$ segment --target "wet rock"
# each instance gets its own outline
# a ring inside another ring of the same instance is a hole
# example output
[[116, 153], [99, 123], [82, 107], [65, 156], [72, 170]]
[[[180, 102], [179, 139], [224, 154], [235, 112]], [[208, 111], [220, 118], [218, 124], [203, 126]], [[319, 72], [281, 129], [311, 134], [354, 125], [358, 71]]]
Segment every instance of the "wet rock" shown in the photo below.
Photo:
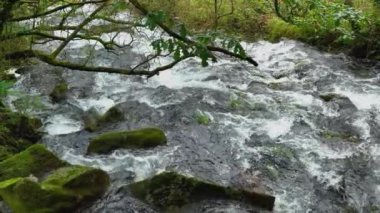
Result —
[[342, 141], [354, 143], [359, 143], [360, 141], [360, 139], [355, 135], [348, 132], [336, 132], [325, 130], [327, 131], [322, 131], [320, 134], [322, 138], [327, 140], [328, 141]]
[[246, 89], [250, 92], [257, 94], [267, 93], [269, 91], [268, 89], [268, 85], [266, 83], [258, 81], [253, 81], [248, 85], [248, 89]]
[[167, 140], [165, 135], [163, 131], [159, 129], [155, 128], [148, 128], [144, 129], [139, 129], [131, 131], [111, 132], [105, 133], [91, 140], [90, 144], [87, 151], [88, 154], [93, 153], [102, 154], [109, 153], [115, 149], [126, 148], [149, 148], [157, 146], [166, 144]]
[[61, 212], [64, 210], [68, 211], [68, 210], [72, 209], [72, 205], [76, 203], [76, 196], [62, 194], [55, 191], [46, 190], [38, 183], [30, 180], [26, 178], [14, 178], [6, 181], [0, 182], [0, 195], [3, 199], [10, 207], [13, 211], [17, 213], [38, 212]]
[[24, 115], [19, 113], [13, 112], [8, 109], [0, 107], [0, 119], [2, 123], [3, 129], [0, 130], [0, 145], [5, 145], [13, 148], [19, 151], [27, 147], [18, 147], [17, 143], [21, 140], [25, 140], [25, 143], [35, 143], [41, 138], [41, 134], [38, 130], [42, 125], [41, 120]]
[[60, 82], [60, 83], [56, 85], [50, 94], [51, 95], [49, 95], [53, 102], [55, 103], [63, 101], [66, 97], [68, 90], [68, 84], [65, 82]]
[[11, 208], [15, 212], [25, 213], [28, 212], [58, 212], [71, 211], [84, 201], [89, 201], [102, 195], [109, 186], [109, 178], [107, 174], [101, 170], [78, 166], [73, 166], [69, 167], [65, 167], [57, 170], [40, 183], [37, 182], [36, 179], [26, 178], [15, 178], [0, 182], [0, 195]]
[[110, 184], [109, 176], [103, 171], [99, 169], [94, 169], [89, 167], [77, 166], [70, 166], [68, 167], [64, 167], [56, 170], [43, 181], [42, 184], [46, 188], [54, 188], [59, 187], [63, 189], [67, 193], [79, 196], [83, 199], [86, 199], [98, 197], [105, 193], [106, 190]]
[[32, 174], [38, 178], [43, 177], [48, 174], [52, 171], [61, 167], [69, 165], [65, 162], [59, 159], [53, 154], [44, 148], [44, 145], [36, 144], [23, 151], [8, 158], [0, 163], [0, 182], [11, 178], [20, 177], [26, 177]]
[[139, 200], [131, 196], [129, 190], [125, 185], [121, 187], [113, 188], [106, 194], [100, 199], [95, 202], [91, 205], [81, 210], [80, 212], [87, 213], [101, 212], [124, 213], [134, 213], [138, 212], [141, 213], [158, 213], [159, 211]]
[[135, 183], [128, 186], [134, 196], [147, 202], [161, 209], [167, 209], [179, 207], [195, 201], [206, 199], [223, 199], [240, 200], [265, 209], [272, 210], [274, 206], [275, 197], [269, 195], [221, 186], [199, 180], [181, 175], [174, 172], [165, 172], [155, 176], [150, 179]]
[[112, 123], [124, 120], [124, 114], [116, 107], [111, 107], [104, 115], [100, 115], [98, 111], [94, 108], [92, 108], [86, 112], [82, 118], [84, 122], [85, 129], [88, 131], [93, 132], [97, 130], [103, 125], [107, 123]]

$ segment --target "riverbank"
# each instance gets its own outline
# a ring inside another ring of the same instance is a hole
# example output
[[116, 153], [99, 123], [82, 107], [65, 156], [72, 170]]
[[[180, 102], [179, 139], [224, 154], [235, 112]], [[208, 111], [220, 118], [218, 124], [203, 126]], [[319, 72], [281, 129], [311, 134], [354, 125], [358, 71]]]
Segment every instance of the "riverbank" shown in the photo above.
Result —
[[[258, 1], [252, 2], [240, 0], [228, 1], [202, 1], [198, 0], [192, 1], [183, 0], [173, 1], [166, 1], [160, 0], [153, 3], [150, 1], [142, 1], [151, 11], [162, 10], [170, 17], [174, 17], [167, 22], [174, 26], [180, 22], [195, 32], [213, 31], [230, 36], [240, 37], [243, 40], [249, 41], [266, 40], [274, 42], [278, 41], [282, 38], [292, 39], [301, 41], [317, 47], [322, 50], [336, 53], [341, 52], [354, 57], [380, 60], [380, 4], [375, 0], [332, 1], [322, 0], [300, 3], [293, 5], [293, 10], [301, 10], [292, 14], [287, 13], [286, 10], [292, 7], [282, 4], [281, 17], [274, 10], [274, 6], [271, 1]], [[215, 8], [215, 2], [217, 2], [217, 8]], [[293, 4], [291, 0], [289, 4]]]

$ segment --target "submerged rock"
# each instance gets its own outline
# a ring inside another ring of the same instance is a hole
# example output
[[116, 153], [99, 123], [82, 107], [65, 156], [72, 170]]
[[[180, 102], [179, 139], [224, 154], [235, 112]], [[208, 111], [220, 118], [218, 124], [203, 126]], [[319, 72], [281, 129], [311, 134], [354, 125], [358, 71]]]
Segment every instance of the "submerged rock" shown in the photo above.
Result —
[[248, 191], [240, 189], [235, 189], [214, 184], [202, 181], [195, 178], [188, 177], [172, 172], [164, 172], [146, 180], [132, 184], [128, 186], [134, 196], [161, 209], [167, 209], [180, 207], [192, 202], [207, 199], [227, 199], [243, 201], [252, 205], [263, 208], [268, 210], [272, 210], [274, 206], [275, 197], [261, 193]]
[[68, 91], [68, 84], [65, 82], [61, 82], [55, 86], [53, 90], [50, 94], [50, 96], [53, 102], [59, 102], [65, 99]]
[[49, 151], [42, 145], [37, 144], [30, 147], [24, 151], [17, 154], [1, 162], [0, 163], [0, 182], [11, 178], [20, 177], [26, 177], [32, 174], [38, 178], [43, 177], [48, 174], [52, 171], [61, 167], [67, 166], [67, 163], [57, 158], [54, 154]]
[[149, 148], [157, 146], [166, 144], [167, 140], [165, 135], [163, 131], [159, 129], [155, 128], [147, 128], [145, 129], [140, 129], [131, 131], [127, 131], [111, 132], [105, 133], [91, 140], [90, 144], [87, 150], [88, 154], [92, 153], [103, 154], [108, 153], [114, 150], [124, 148]]
[[82, 117], [85, 125], [85, 129], [90, 132], [93, 132], [97, 130], [104, 124], [114, 122], [121, 121], [125, 118], [124, 117], [123, 113], [116, 107], [111, 107], [104, 115], [100, 115], [99, 113], [96, 109], [92, 108], [86, 112], [86, 114]]

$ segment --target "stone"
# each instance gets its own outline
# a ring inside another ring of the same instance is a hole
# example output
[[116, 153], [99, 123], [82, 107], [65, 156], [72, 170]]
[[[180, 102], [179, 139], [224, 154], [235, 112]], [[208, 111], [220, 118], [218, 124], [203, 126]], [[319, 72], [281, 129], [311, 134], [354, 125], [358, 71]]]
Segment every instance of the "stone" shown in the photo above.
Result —
[[271, 211], [274, 207], [275, 197], [261, 193], [239, 189], [235, 189], [230, 187], [226, 187], [207, 182], [194, 178], [181, 175], [174, 172], [164, 172], [146, 180], [131, 184], [128, 186], [134, 196], [144, 201], [161, 209], [167, 209], [184, 206], [185, 205], [192, 202], [207, 199], [226, 199], [242, 201], [250, 204], [254, 206], [263, 208]]
[[117, 149], [128, 148], [132, 149], [141, 148], [151, 148], [160, 145], [166, 144], [167, 140], [165, 135], [163, 131], [157, 128], [147, 128], [143, 129], [139, 129], [131, 131], [123, 131], [109, 132], [102, 134], [95, 138], [90, 141], [90, 144], [87, 150], [87, 154], [95, 153], [100, 154], [104, 154], [109, 153]]

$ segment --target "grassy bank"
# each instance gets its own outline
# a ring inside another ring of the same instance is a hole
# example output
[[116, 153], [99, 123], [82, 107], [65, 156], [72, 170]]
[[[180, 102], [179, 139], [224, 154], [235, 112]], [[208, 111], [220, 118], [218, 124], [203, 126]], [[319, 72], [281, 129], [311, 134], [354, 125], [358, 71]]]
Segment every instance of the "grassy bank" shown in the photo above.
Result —
[[[359, 58], [365, 58], [380, 59], [380, 2], [376, 0], [337, 0], [295, 1], [296, 2], [301, 2], [290, 15], [289, 11], [294, 5], [281, 5], [280, 11], [283, 16], [290, 19], [285, 21], [278, 16], [274, 11], [274, 5], [271, 1], [259, 0], [255, 1], [249, 0], [218, 1], [212, 0], [159, 0], [155, 1], [141, 0], [151, 10], [163, 10], [172, 18], [172, 23], [181, 22], [183, 23], [195, 32], [200, 31], [215, 30], [234, 36], [239, 36], [246, 40], [253, 40], [264, 39], [272, 41], [276, 41], [284, 37], [303, 41], [312, 45], [317, 46], [325, 50], [334, 51], [342, 51]], [[215, 2], [218, 2], [216, 9]]]

